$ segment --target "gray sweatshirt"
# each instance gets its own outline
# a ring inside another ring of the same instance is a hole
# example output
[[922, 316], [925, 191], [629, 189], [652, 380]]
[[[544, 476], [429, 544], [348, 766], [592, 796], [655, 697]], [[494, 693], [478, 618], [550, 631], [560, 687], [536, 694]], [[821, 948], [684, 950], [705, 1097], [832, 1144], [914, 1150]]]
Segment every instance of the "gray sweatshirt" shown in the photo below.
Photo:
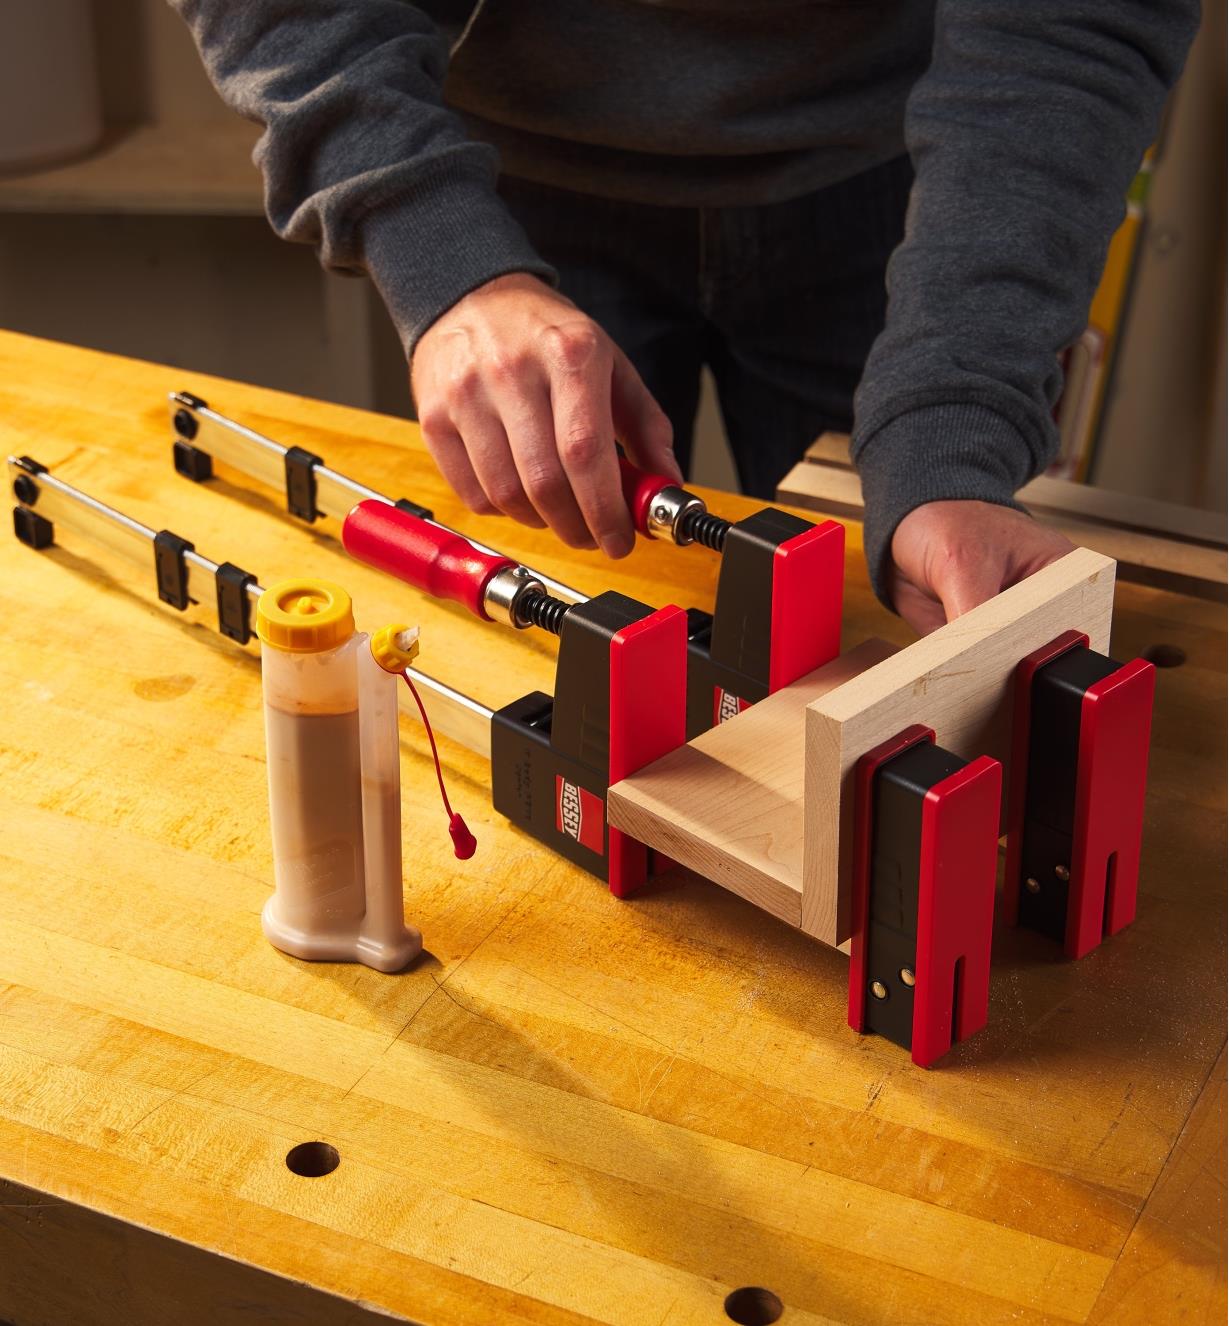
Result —
[[1057, 354], [1079, 335], [1128, 188], [1198, 23], [1199, 0], [535, 0], [246, 0], [171, 0], [189, 23], [213, 83], [235, 110], [266, 127], [256, 150], [270, 223], [283, 238], [313, 244], [326, 267], [371, 274], [410, 354], [418, 337], [466, 292], [515, 269], [554, 277], [495, 194], [496, 171], [603, 196], [668, 205], [715, 206], [788, 200], [910, 151], [916, 173], [904, 240], [890, 262], [888, 324], [871, 351], [857, 397], [853, 452], [865, 493], [867, 563], [881, 596], [892, 532], [909, 510], [933, 499], [972, 498], [1011, 506], [1015, 491], [1049, 464], [1058, 446], [1051, 412], [1062, 383]]

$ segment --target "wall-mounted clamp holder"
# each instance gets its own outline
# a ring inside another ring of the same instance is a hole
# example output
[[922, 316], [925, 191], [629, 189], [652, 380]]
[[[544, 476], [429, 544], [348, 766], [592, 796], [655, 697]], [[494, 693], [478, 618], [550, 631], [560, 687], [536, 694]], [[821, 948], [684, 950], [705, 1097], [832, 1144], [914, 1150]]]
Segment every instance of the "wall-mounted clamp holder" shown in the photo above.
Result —
[[935, 745], [933, 730], [915, 725], [863, 756], [855, 767], [855, 819], [848, 1021], [855, 1031], [876, 1033], [910, 1050], [913, 1062], [926, 1067], [986, 1024], [1002, 771], [999, 762], [983, 755], [969, 763]]
[[570, 608], [562, 619], [554, 698], [536, 691], [495, 712], [491, 730], [492, 796], [496, 810], [570, 860], [606, 880], [615, 896], [628, 897], [646, 881], [651, 868], [648, 848], [607, 824], [606, 793], [611, 785], [685, 742], [686, 615], [676, 606], [656, 610], [611, 590]]
[[839, 654], [844, 564], [844, 529], [834, 520], [816, 525], [770, 507], [729, 526], [721, 543], [721, 562], [714, 611], [712, 615], [693, 609], [689, 613], [688, 735], [690, 739], [834, 659]]
[[1005, 898], [1007, 920], [1036, 930], [1063, 944], [1065, 955], [1078, 960], [1135, 917], [1155, 667], [1141, 658], [1123, 664], [1089, 649], [1087, 636], [1071, 630], [1020, 662], [1015, 679]]

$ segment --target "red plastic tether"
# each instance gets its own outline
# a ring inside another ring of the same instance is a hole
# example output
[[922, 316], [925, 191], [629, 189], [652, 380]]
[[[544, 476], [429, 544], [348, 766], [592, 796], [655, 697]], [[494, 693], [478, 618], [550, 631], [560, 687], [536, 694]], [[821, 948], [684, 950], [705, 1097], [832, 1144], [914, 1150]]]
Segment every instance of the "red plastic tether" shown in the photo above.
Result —
[[407, 669], [401, 674], [412, 694], [416, 703], [429, 740], [439, 787], [444, 807], [449, 817], [449, 834], [453, 842], [455, 857], [464, 860], [472, 857], [476, 849], [476, 840], [460, 814], [453, 811], [447, 794], [433, 731], [424, 705]]

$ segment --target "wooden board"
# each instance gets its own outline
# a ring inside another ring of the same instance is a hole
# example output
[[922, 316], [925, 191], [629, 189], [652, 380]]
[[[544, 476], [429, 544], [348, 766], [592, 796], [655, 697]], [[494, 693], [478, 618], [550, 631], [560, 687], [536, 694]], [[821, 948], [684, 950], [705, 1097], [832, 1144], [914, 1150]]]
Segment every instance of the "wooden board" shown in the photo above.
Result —
[[803, 902], [802, 929], [834, 945], [849, 939], [853, 812], [853, 770], [859, 758], [915, 722], [934, 729], [937, 744], [967, 759], [986, 753], [1007, 765], [1010, 758], [1011, 680], [1019, 660], [1069, 629], [1087, 634], [1092, 650], [1108, 652], [1114, 591], [1114, 564], [1108, 559], [1087, 549], [1078, 549], [812, 703], [807, 709]]
[[100, 145], [77, 160], [0, 177], [0, 212], [171, 214], [259, 216], [263, 214], [261, 177], [251, 158], [260, 128], [234, 116], [223, 119], [111, 127]]
[[610, 823], [792, 925], [801, 925], [803, 872], [803, 793], [806, 709], [810, 703], [895, 651], [895, 646], [873, 639], [706, 733], [610, 789], [608, 801]]
[[[1165, 644], [1186, 660], [1160, 672], [1138, 922], [1082, 963], [1066, 963], [1038, 935], [998, 930], [988, 1029], [924, 1073], [899, 1048], [845, 1026], [847, 960], [718, 886], [679, 874], [625, 903], [490, 812], [485, 762], [441, 741], [451, 794], [480, 840], [472, 864], [453, 860], [420, 732], [403, 728], [407, 914], [423, 927], [429, 956], [403, 976], [293, 962], [264, 943], [258, 922], [271, 877], [256, 659], [214, 637], [205, 606], [180, 616], [159, 603], [131, 565], [67, 537], [42, 555], [0, 537], [0, 1172], [15, 1203], [0, 1214], [0, 1317], [30, 1326], [168, 1326], [212, 1302], [211, 1326], [263, 1321], [489, 1323], [720, 1324], [729, 1289], [763, 1285], [785, 1302], [782, 1324], [911, 1322], [1043, 1326], [1145, 1298], [1215, 1323], [1223, 1266], [1215, 1250], [1193, 1256], [1149, 1203], [1225, 1041], [1225, 613], [1211, 603], [1128, 584], [1117, 589], [1114, 649], [1126, 657]], [[448, 521], [583, 588], [712, 608], [717, 561], [704, 550], [645, 544], [618, 565], [556, 546], [547, 534], [468, 515], [439, 480], [411, 424], [222, 380], [0, 333], [0, 443], [41, 457], [103, 498], [269, 576], [307, 571], [343, 581], [354, 593], [361, 626], [409, 616], [423, 626], [423, 663], [490, 703], [552, 686], [553, 642], [480, 624], [458, 607], [426, 602], [339, 554], [333, 522], [290, 524], [273, 495], [232, 478], [198, 489], [170, 473], [164, 392], [183, 387], [385, 489], [418, 496]], [[877, 634], [903, 645], [910, 636], [869, 594], [855, 526], [850, 526], [845, 645]], [[337, 1146], [342, 1164], [323, 1179], [292, 1175], [283, 1160], [292, 1145], [317, 1138]], [[1210, 1226], [1223, 1225], [1223, 1184], [1191, 1190]], [[268, 1290], [255, 1268], [312, 1292], [313, 1301]], [[739, 518], [758, 504], [711, 493], [712, 509]], [[1192, 1171], [1176, 1170], [1175, 1202]]]
[[[1229, 575], [1225, 550], [1225, 515], [1042, 477], [1022, 488], [1019, 499], [1034, 516], [1060, 530], [1076, 545], [1089, 547], [1117, 560], [1119, 579], [1225, 601]], [[860, 480], [849, 462], [848, 436], [828, 432], [820, 437], [777, 487], [778, 499], [835, 516], [860, 519], [863, 508]]]
[[[1080, 521], [1172, 537], [1180, 542], [1201, 543], [1223, 551], [1229, 541], [1229, 520], [1224, 512], [1107, 489], [1094, 484], [1040, 476], [1026, 484], [1017, 496], [1030, 511], [1066, 514]], [[848, 435], [830, 432], [823, 434], [808, 447], [803, 463], [854, 472]], [[857, 505], [862, 506], [859, 489]], [[805, 470], [800, 481], [805, 482]]]

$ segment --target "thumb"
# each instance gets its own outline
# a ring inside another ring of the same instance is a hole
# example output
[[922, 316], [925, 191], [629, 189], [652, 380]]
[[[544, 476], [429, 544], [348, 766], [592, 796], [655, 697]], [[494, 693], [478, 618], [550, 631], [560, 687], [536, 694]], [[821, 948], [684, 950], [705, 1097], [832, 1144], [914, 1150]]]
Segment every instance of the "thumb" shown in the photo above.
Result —
[[948, 563], [941, 574], [936, 577], [932, 587], [942, 603], [946, 618], [950, 622], [998, 594], [1003, 587], [1006, 576], [1005, 569], [1000, 560], [993, 557], [975, 557], [967, 560], [960, 559]]
[[616, 434], [631, 462], [647, 473], [665, 475], [681, 485], [684, 480], [673, 451], [673, 430], [670, 422], [626, 356], [616, 348], [613, 361], [612, 380], [612, 416]]

